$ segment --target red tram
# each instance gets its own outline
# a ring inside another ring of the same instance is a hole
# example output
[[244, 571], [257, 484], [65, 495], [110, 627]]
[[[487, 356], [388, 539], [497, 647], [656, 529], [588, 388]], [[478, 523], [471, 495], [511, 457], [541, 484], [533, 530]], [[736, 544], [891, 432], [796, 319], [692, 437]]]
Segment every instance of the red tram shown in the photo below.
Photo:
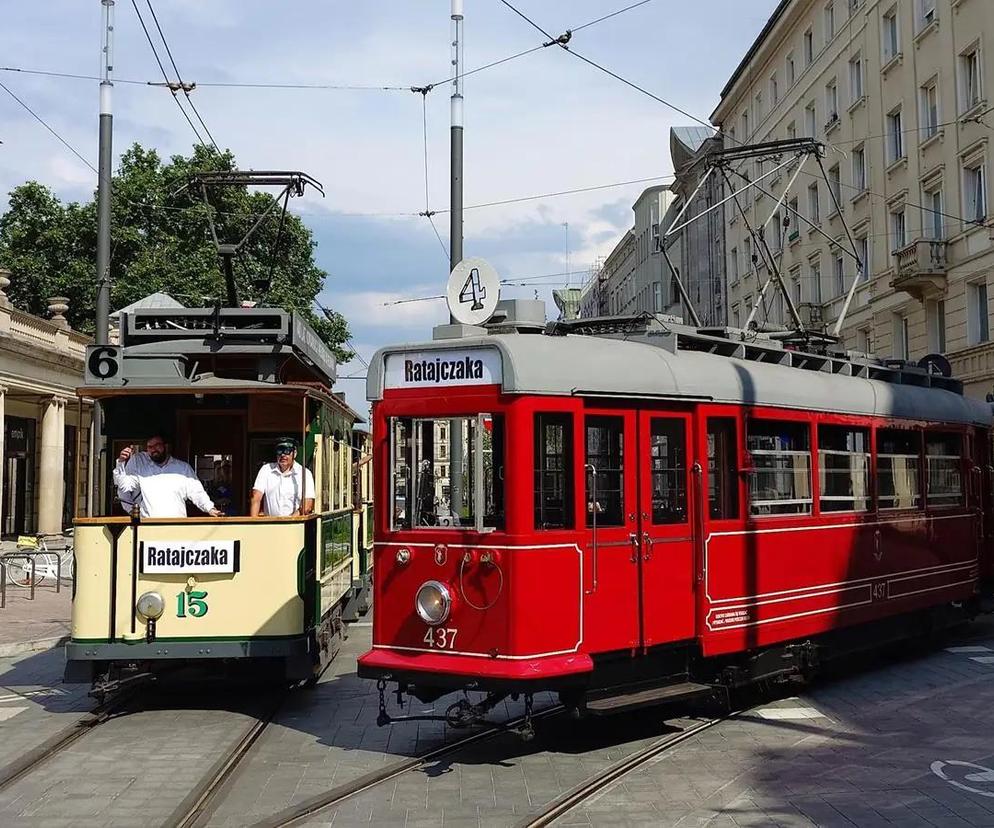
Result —
[[[359, 675], [387, 681], [427, 702], [455, 688], [489, 691], [491, 701], [460, 714], [480, 713], [504, 694], [553, 690], [578, 711], [593, 713], [791, 674], [805, 674], [836, 654], [933, 630], [975, 613], [994, 577], [991, 537], [991, 406], [963, 397], [961, 384], [906, 363], [884, 362], [850, 353], [807, 353], [768, 339], [721, 331], [700, 331], [646, 317], [515, 326], [513, 318], [469, 336], [381, 350], [369, 371], [368, 396], [373, 400], [377, 502], [385, 505], [376, 516], [374, 648], [359, 659]], [[508, 311], [535, 310], [518, 301]]]

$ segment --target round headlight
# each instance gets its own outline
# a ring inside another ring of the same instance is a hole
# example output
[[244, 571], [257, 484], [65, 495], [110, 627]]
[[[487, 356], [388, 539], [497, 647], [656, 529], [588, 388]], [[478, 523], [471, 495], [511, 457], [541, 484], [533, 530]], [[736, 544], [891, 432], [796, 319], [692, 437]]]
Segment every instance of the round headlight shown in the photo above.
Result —
[[448, 618], [451, 607], [451, 596], [447, 587], [440, 582], [432, 580], [424, 583], [418, 590], [415, 601], [415, 608], [420, 618], [430, 625], [438, 625], [442, 623]]
[[136, 604], [136, 610], [139, 616], [147, 620], [156, 620], [164, 613], [164, 601], [162, 596], [156, 592], [146, 592], [139, 597]]

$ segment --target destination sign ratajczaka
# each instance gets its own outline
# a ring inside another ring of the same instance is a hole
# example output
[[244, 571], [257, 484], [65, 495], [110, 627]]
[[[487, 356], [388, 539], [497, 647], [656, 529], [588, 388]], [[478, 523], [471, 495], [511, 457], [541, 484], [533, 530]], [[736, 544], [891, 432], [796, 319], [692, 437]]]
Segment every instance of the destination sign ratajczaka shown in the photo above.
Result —
[[497, 350], [492, 348], [433, 350], [389, 354], [386, 359], [385, 384], [386, 388], [407, 388], [499, 384], [502, 379], [502, 369], [500, 356]]
[[238, 571], [238, 541], [193, 541], [163, 540], [142, 542], [140, 552], [141, 572], [147, 574], [199, 574], [232, 573]]

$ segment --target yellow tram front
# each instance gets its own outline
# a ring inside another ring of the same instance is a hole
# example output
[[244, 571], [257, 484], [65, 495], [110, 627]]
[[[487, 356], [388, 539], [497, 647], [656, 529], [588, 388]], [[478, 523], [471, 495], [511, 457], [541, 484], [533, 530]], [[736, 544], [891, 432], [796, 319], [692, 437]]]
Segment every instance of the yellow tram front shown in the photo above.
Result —
[[[90, 349], [82, 397], [98, 402], [103, 429], [96, 438], [90, 485], [78, 503], [71, 639], [67, 647], [67, 681], [91, 681], [101, 693], [149, 675], [193, 669], [213, 675], [246, 669], [250, 675], [306, 682], [336, 653], [343, 623], [368, 607], [369, 576], [365, 524], [371, 506], [362, 499], [361, 456], [352, 429], [359, 416], [331, 391], [335, 360], [299, 317], [274, 310], [197, 310], [143, 312], [122, 318], [122, 346]], [[183, 514], [164, 514], [180, 492]]]

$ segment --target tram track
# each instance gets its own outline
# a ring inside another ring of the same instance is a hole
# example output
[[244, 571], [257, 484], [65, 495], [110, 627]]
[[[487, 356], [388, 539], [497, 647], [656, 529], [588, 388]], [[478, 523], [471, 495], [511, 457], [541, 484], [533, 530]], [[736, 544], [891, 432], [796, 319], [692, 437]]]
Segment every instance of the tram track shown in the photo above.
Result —
[[540, 813], [531, 815], [518, 824], [518, 828], [545, 828], [627, 775], [648, 763], [665, 752], [693, 738], [699, 734], [731, 718], [735, 713], [724, 716], [705, 720], [679, 733], [667, 736], [628, 756], [588, 779], [562, 796], [552, 801]]
[[[440, 746], [365, 774], [351, 781], [311, 797], [252, 824], [249, 828], [282, 828], [299, 824], [304, 820], [325, 809], [339, 805], [357, 796], [406, 774], [421, 769], [428, 763], [451, 756], [467, 748], [509, 732], [525, 724], [527, 717], [521, 716]], [[565, 713], [565, 707], [558, 704], [534, 713], [531, 717], [532, 722], [548, 719]]]
[[133, 692], [102, 702], [71, 724], [56, 733], [17, 759], [0, 768], [0, 793], [35, 771], [102, 724], [125, 710], [134, 698]]

